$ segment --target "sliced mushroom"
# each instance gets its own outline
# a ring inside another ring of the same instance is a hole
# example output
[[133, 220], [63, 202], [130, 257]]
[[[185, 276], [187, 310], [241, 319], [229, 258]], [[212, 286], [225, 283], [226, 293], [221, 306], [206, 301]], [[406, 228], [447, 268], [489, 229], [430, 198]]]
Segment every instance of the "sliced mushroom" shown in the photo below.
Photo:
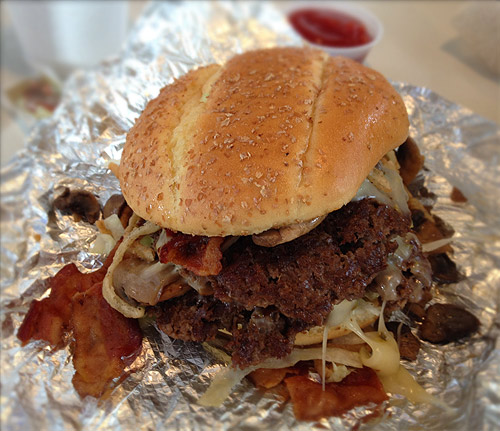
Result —
[[257, 245], [267, 247], [273, 247], [277, 245], [291, 241], [309, 232], [319, 225], [326, 217], [326, 215], [318, 217], [311, 220], [294, 224], [277, 229], [271, 229], [252, 236], [253, 242]]
[[407, 187], [415, 178], [418, 173], [422, 168], [424, 164], [424, 158], [421, 154], [418, 146], [414, 140], [409, 136], [406, 141], [397, 149], [397, 158], [400, 165], [400, 173], [404, 183]]
[[103, 218], [106, 218], [114, 214], [115, 214], [119, 217], [125, 206], [127, 205], [124, 198], [122, 194], [115, 194], [110, 197], [105, 204], [103, 210]]
[[464, 278], [460, 273], [454, 261], [452, 261], [446, 253], [441, 253], [429, 256], [428, 255], [428, 259], [431, 264], [432, 268], [432, 278], [439, 283], [443, 284], [447, 284], [456, 283]]
[[158, 303], [162, 294], [164, 287], [172, 283], [177, 281], [180, 277], [175, 266], [171, 264], [154, 263], [154, 264], [135, 258], [123, 259], [116, 268], [113, 275], [113, 284], [117, 292], [123, 292], [125, 296], [134, 300], [141, 304], [154, 305]]
[[92, 224], [96, 222], [99, 218], [101, 210], [100, 205], [96, 197], [90, 192], [82, 190], [71, 190], [66, 187], [62, 194], [57, 197], [53, 202], [53, 206], [64, 214], [72, 214], [75, 218], [82, 219]]
[[478, 330], [480, 323], [478, 319], [472, 314], [463, 308], [453, 304], [434, 304], [427, 308], [423, 324], [420, 328], [420, 337], [432, 343], [447, 343], [461, 339], [470, 335]]
[[[411, 213], [414, 231], [422, 244], [430, 243], [436, 241], [446, 238], [446, 234], [451, 235], [454, 233], [444, 228], [440, 229], [437, 223], [438, 220], [430, 214], [430, 213], [417, 198], [411, 197], [408, 202]], [[431, 251], [430, 254], [436, 254], [446, 252], [452, 252], [452, 247], [448, 244]]]
[[118, 216], [124, 227], [127, 227], [128, 221], [132, 214], [132, 211], [121, 194], [115, 194], [110, 197], [104, 206], [103, 211], [103, 218], [105, 219], [114, 214]]
[[204, 276], [199, 276], [191, 272], [181, 268], [179, 271], [179, 274], [182, 278], [184, 282], [188, 284], [191, 288], [195, 289], [199, 294], [204, 296], [208, 295], [212, 295], [214, 292], [212, 287], [209, 283], [208, 278]]
[[160, 297], [158, 301], [159, 302], [165, 301], [172, 298], [180, 296], [184, 294], [192, 288], [189, 285], [180, 280], [173, 282], [166, 286], [162, 289]]

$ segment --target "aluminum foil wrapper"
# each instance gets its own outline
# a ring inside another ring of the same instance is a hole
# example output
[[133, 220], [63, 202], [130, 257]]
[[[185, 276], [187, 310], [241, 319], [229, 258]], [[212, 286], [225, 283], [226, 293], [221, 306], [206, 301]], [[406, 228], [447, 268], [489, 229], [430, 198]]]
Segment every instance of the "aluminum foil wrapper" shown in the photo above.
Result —
[[[109, 161], [119, 159], [126, 133], [149, 100], [157, 95], [162, 87], [195, 66], [222, 61], [236, 53], [254, 48], [301, 43], [278, 11], [266, 3], [189, 3], [151, 4], [135, 26], [119, 58], [108, 62], [91, 72], [76, 72], [65, 86], [62, 103], [53, 116], [32, 129], [27, 148], [2, 170], [1, 190], [1, 292], [2, 334], [1, 415], [3, 430], [78, 429], [105, 430], [178, 430], [233, 429], [256, 430], [363, 429], [494, 430], [500, 422], [500, 347], [497, 340], [499, 330], [500, 256], [500, 131], [498, 126], [444, 99], [427, 89], [395, 82], [410, 112], [411, 134], [420, 145], [426, 158], [425, 184], [437, 197], [433, 212], [454, 227], [454, 260], [466, 278], [457, 284], [439, 288], [438, 301], [462, 304], [481, 320], [481, 329], [471, 339], [443, 346], [424, 344], [416, 362], [405, 364], [423, 386], [450, 406], [449, 411], [430, 405], [413, 405], [400, 396], [392, 396], [382, 417], [366, 422], [362, 419], [369, 409], [356, 407], [346, 417], [325, 419], [315, 424], [295, 420], [291, 406], [271, 390], [263, 394], [246, 381], [239, 384], [221, 408], [205, 408], [196, 403], [221, 365], [198, 345], [169, 339], [153, 326], [147, 326], [142, 355], [134, 365], [137, 370], [124, 381], [104, 403], [91, 398], [80, 399], [71, 385], [73, 370], [69, 348], [53, 352], [49, 347], [34, 342], [22, 349], [15, 335], [31, 300], [47, 294], [44, 281], [69, 262], [76, 262], [83, 272], [100, 267], [100, 257], [89, 252], [97, 228], [51, 210], [51, 202], [61, 187], [83, 188], [98, 195], [102, 204], [120, 188], [118, 182], [106, 167]], [[450, 200], [452, 186], [458, 187], [469, 200], [459, 205]]]

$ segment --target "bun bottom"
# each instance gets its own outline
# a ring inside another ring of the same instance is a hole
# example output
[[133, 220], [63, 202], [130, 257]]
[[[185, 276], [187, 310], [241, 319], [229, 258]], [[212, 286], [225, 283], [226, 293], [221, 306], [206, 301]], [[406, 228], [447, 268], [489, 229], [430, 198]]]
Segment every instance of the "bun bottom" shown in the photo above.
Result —
[[[323, 340], [324, 326], [316, 326], [297, 334], [294, 343], [297, 346], [305, 346], [322, 343]], [[329, 327], [327, 338], [330, 340], [345, 336], [351, 333], [351, 331], [341, 326]], [[372, 324], [377, 320], [378, 316], [367, 312], [367, 315], [357, 316], [357, 323], [362, 329]]]

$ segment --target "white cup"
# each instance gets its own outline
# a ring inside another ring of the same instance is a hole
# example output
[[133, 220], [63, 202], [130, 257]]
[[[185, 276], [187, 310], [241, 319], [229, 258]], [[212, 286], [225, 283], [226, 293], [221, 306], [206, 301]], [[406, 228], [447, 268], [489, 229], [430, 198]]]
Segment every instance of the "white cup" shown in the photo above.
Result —
[[351, 47], [335, 47], [316, 44], [306, 40], [302, 35], [294, 29], [303, 39], [308, 44], [316, 48], [324, 50], [332, 56], [344, 56], [358, 61], [362, 63], [372, 48], [379, 43], [383, 35], [383, 26], [379, 19], [370, 11], [355, 4], [349, 3], [345, 3], [318, 1], [293, 1], [290, 6], [285, 8], [285, 12], [287, 16], [298, 10], [305, 9], [323, 9], [337, 11], [357, 19], [364, 24], [371, 39], [368, 43], [362, 45]]
[[128, 1], [67, 1], [63, 0], [55, 1], [21, 1], [17, 0], [6, 2], [10, 18], [26, 59], [36, 69], [53, 71], [60, 78], [64, 78], [73, 69], [90, 67], [107, 57], [118, 54], [120, 48], [126, 37], [128, 18]]

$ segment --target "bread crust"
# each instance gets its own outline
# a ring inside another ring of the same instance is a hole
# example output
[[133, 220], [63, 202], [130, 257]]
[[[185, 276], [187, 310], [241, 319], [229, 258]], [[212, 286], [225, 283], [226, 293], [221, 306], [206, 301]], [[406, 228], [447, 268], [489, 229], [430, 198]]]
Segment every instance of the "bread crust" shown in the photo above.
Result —
[[190, 234], [212, 236], [247, 235], [308, 220], [334, 211], [352, 199], [364, 179], [383, 155], [404, 142], [408, 134], [408, 118], [403, 101], [382, 75], [349, 59], [328, 57], [324, 52], [307, 48], [286, 47], [247, 52], [232, 59], [222, 67], [213, 65], [190, 72], [162, 90], [157, 98], [151, 101], [128, 134], [119, 171], [119, 177], [123, 193], [129, 205], [140, 216], [166, 228]]
[[[298, 346], [303, 346], [322, 343], [324, 328], [323, 326], [316, 326], [296, 334], [294, 344]], [[328, 327], [328, 332], [327, 339], [331, 340], [350, 334], [351, 331], [342, 326]], [[376, 321], [378, 317], [377, 315], [368, 314], [368, 315], [359, 317], [357, 320], [358, 325], [363, 329], [367, 327]]]

